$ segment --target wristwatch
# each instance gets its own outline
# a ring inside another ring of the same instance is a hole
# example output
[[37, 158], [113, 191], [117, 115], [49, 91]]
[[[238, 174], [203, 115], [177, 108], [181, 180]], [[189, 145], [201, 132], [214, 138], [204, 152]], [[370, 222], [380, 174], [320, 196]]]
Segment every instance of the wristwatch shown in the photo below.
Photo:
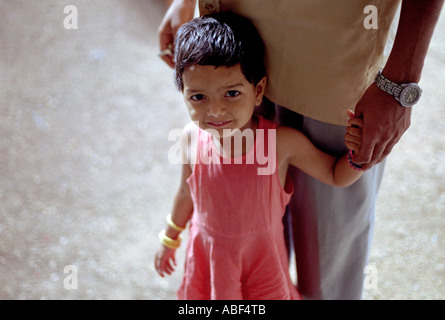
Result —
[[374, 82], [379, 88], [387, 93], [391, 94], [402, 106], [406, 107], [410, 107], [418, 102], [422, 93], [422, 89], [418, 85], [417, 83], [403, 83], [399, 84], [392, 81], [383, 76], [382, 71], [380, 71], [375, 78]]

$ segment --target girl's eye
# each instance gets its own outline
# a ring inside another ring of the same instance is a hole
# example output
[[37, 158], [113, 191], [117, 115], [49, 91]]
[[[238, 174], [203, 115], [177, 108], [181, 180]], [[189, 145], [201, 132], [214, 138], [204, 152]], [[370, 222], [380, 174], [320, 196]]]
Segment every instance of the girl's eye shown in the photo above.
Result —
[[227, 92], [226, 95], [226, 96], [231, 97], [235, 97], [239, 95], [240, 93], [240, 92], [235, 90], [231, 90]]
[[196, 94], [196, 95], [191, 96], [191, 100], [195, 101], [199, 101], [204, 99], [204, 95], [200, 94]]

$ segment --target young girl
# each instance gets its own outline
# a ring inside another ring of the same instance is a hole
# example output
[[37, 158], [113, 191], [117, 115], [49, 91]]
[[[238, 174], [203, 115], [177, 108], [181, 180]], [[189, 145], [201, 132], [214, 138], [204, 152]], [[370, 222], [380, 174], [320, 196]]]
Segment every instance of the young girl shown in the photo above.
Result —
[[172, 213], [167, 218], [167, 229], [160, 233], [161, 246], [156, 255], [155, 266], [160, 275], [171, 274], [176, 264], [175, 253], [181, 242], [180, 234], [191, 219], [187, 246], [184, 278], [178, 291], [178, 299], [300, 299], [299, 295], [289, 276], [287, 255], [282, 220], [286, 206], [293, 191], [293, 184], [287, 177], [288, 166], [292, 165], [327, 184], [342, 187], [350, 185], [363, 174], [351, 160], [352, 151], [359, 151], [361, 143], [361, 121], [353, 118], [351, 112], [345, 140], [350, 153], [337, 159], [317, 149], [304, 134], [291, 128], [280, 126], [254, 113], [255, 107], [261, 104], [266, 84], [263, 43], [254, 27], [246, 19], [227, 13], [198, 18], [180, 27], [176, 38], [175, 67], [176, 84], [183, 94], [190, 116], [194, 123], [185, 128], [181, 142], [183, 161], [181, 183], [175, 198]]

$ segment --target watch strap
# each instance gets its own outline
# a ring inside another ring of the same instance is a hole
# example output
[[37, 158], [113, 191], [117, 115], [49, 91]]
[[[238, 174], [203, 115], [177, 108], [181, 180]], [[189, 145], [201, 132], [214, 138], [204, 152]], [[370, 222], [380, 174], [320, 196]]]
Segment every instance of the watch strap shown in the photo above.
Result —
[[382, 72], [380, 70], [379, 72], [376, 76], [374, 82], [380, 89], [392, 95], [396, 100], [400, 102], [400, 95], [403, 89], [403, 86], [390, 80], [383, 76]]
[[394, 97], [396, 101], [404, 107], [410, 107], [418, 102], [422, 94], [422, 90], [417, 83], [403, 83], [399, 84], [392, 81], [383, 76], [382, 71], [379, 71], [375, 78], [374, 82], [380, 89]]

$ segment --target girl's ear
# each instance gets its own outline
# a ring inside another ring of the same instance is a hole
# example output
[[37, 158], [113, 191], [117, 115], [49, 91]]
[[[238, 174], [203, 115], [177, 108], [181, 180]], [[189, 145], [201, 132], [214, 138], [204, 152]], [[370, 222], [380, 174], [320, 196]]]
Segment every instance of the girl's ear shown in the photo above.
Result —
[[267, 80], [265, 75], [258, 83], [255, 88], [256, 100], [256, 106], [259, 106], [262, 102], [265, 90]]

